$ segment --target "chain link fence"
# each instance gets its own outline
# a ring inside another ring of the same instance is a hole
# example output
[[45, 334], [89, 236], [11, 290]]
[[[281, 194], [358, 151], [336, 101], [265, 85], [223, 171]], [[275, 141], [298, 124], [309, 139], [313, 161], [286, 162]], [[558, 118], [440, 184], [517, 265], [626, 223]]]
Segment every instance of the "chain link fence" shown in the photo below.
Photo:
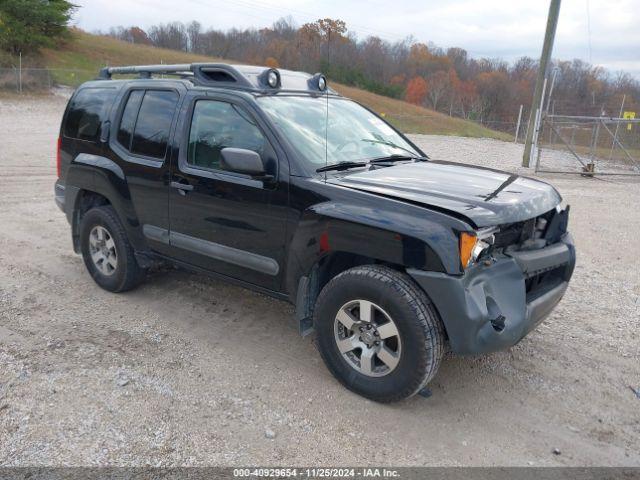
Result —
[[589, 176], [595, 175], [640, 175], [640, 119], [631, 119], [604, 117], [545, 115], [542, 120], [538, 136], [536, 171], [575, 173]]
[[95, 78], [98, 72], [91, 70], [71, 69], [29, 68], [10, 67], [6, 68], [0, 68], [0, 90], [18, 92], [16, 93], [46, 91], [52, 88], [63, 85], [68, 86], [76, 86], [84, 82]]

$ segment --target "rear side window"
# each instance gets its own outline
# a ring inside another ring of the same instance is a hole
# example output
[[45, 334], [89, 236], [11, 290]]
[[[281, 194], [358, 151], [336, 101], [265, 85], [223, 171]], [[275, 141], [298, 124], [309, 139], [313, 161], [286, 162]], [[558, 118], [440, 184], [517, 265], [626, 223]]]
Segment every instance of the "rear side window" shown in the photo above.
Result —
[[179, 96], [176, 92], [170, 91], [150, 90], [146, 91], [134, 90], [130, 94], [123, 112], [118, 131], [118, 142], [134, 154], [160, 159], [165, 158], [172, 122]]
[[116, 94], [116, 90], [103, 88], [87, 88], [79, 91], [71, 101], [63, 132], [65, 137], [95, 142], [99, 141], [101, 123], [106, 117], [112, 102]]
[[129, 150], [131, 149], [131, 142], [141, 102], [145, 92], [141, 90], [135, 90], [130, 93], [127, 103], [122, 116], [117, 138], [119, 142]]

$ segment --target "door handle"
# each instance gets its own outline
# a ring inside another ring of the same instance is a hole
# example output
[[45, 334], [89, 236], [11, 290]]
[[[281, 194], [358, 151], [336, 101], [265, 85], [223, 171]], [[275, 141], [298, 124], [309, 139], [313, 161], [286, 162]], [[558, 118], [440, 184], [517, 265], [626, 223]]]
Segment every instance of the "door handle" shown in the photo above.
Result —
[[173, 189], [174, 188], [178, 189], [179, 193], [184, 196], [188, 192], [193, 190], [194, 189], [193, 185], [192, 185], [185, 183], [171, 181], [170, 185]]

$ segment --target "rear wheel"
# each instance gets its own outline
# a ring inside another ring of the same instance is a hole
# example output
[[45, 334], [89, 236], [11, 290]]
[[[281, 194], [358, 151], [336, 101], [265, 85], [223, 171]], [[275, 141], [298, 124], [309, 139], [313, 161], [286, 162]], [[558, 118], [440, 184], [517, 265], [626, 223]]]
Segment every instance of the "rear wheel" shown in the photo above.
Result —
[[110, 206], [93, 207], [83, 216], [80, 226], [80, 239], [82, 256], [87, 269], [96, 283], [106, 290], [113, 292], [121, 292], [129, 290], [136, 286], [143, 280], [145, 272], [138, 264], [135, 258], [133, 249], [120, 222], [114, 209]]
[[444, 352], [444, 334], [442, 324], [437, 313], [424, 293], [407, 275], [384, 266], [371, 265], [352, 268], [333, 278], [324, 288], [318, 298], [314, 314], [314, 319], [319, 350], [328, 368], [338, 380], [351, 390], [370, 399], [382, 402], [391, 402], [412, 396], [419, 391], [435, 376]]

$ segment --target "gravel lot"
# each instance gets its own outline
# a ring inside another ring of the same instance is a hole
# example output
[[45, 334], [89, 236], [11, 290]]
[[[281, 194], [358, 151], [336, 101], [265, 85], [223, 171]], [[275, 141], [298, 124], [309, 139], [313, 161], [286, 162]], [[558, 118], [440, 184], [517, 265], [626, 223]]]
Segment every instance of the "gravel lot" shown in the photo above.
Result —
[[[472, 359], [448, 356], [432, 386], [433, 396], [386, 406], [367, 401], [343, 389], [327, 372], [310, 338], [300, 339], [290, 305], [201, 276], [175, 270], [154, 274], [140, 289], [118, 296], [102, 291], [90, 279], [79, 257], [73, 254], [68, 223], [53, 202], [55, 141], [65, 100], [58, 97], [0, 99], [0, 465], [235, 465], [242, 464], [347, 465], [640, 465], [640, 400], [630, 387], [640, 389], [640, 240], [640, 182], [621, 178], [603, 180], [556, 176], [543, 177], [558, 187], [572, 207], [571, 225], [579, 255], [575, 277], [566, 296], [550, 318], [512, 350]], [[415, 136], [432, 157], [517, 170], [522, 146], [497, 141], [447, 137]]]

